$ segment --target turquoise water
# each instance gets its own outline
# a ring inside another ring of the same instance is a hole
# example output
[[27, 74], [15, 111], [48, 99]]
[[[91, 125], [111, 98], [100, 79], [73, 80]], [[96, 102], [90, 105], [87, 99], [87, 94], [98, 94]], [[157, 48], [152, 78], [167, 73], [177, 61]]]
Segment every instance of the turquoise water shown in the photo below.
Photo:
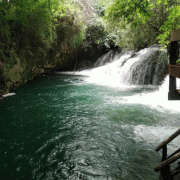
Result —
[[[9, 179], [43, 179], [65, 179], [74, 180], [79, 179], [86, 180], [103, 179], [112, 180], [116, 179], [125, 180], [146, 180], [157, 179], [158, 175], [153, 169], [161, 160], [161, 154], [154, 151], [155, 147], [165, 138], [177, 130], [180, 125], [179, 117], [180, 113], [157, 104], [153, 107], [153, 103], [144, 103], [144, 93], [148, 98], [151, 93], [156, 91], [158, 87], [152, 86], [131, 86], [120, 88], [97, 84], [88, 81], [88, 77], [78, 76], [56, 75], [58, 76], [44, 77], [38, 78], [18, 89], [15, 96], [0, 99], [0, 120], [1, 124], [0, 137], [0, 157], [1, 161], [0, 176], [2, 180]], [[179, 139], [169, 145], [170, 152], [176, 149]]]

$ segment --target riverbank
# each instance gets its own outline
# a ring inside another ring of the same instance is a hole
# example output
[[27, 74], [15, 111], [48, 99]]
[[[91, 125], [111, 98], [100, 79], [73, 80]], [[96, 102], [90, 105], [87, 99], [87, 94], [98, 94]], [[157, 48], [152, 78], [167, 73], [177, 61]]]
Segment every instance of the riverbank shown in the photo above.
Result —
[[40, 76], [47, 75], [52, 75], [54, 71], [56, 71], [59, 69], [57, 68], [46, 68], [34, 67], [31, 72], [29, 76], [31, 78], [29, 79], [24, 80], [26, 81], [21, 81], [23, 80], [18, 78], [16, 79], [15, 80], [0, 84], [0, 97], [2, 97], [7, 94], [10, 93], [11, 93], [19, 87], [24, 84], [28, 82], [29, 81], [31, 81]]
[[[36, 78], [40, 76], [48, 75], [49, 76], [54, 74], [54, 72], [59, 71], [69, 71], [76, 70], [80, 68], [85, 69], [89, 69], [87, 68], [93, 67], [93, 63], [86, 64], [88, 63], [83, 64], [80, 61], [81, 66], [78, 65], [79, 67], [73, 69], [71, 66], [71, 68], [65, 67], [67, 66], [57, 67], [49, 65], [48, 65], [45, 67], [33, 67], [32, 70], [30, 70], [28, 69], [29, 72], [25, 71], [26, 72], [22, 73], [18, 70], [19, 71], [13, 71], [13, 73], [9, 72], [7, 73], [9, 77], [9, 81], [2, 83], [0, 83], [0, 97], [2, 97], [7, 94], [12, 92], [22, 85], [30, 81], [32, 81]], [[16, 68], [14, 69], [18, 69], [20, 68]]]

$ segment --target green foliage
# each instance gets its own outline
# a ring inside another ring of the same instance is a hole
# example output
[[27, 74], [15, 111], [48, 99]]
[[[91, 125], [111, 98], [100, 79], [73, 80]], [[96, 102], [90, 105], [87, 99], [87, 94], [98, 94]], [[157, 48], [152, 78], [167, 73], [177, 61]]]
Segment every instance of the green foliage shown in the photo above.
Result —
[[150, 15], [149, 8], [150, 4], [148, 0], [115, 0], [114, 2], [107, 11], [108, 17], [114, 19], [121, 18], [121, 17], [126, 19], [128, 23], [132, 22], [133, 23], [136, 25], [137, 23], [141, 21], [143, 23], [147, 20]]
[[100, 23], [93, 23], [91, 24], [87, 27], [85, 35], [86, 35], [86, 38], [84, 42], [85, 51], [91, 51], [89, 50], [96, 47], [100, 50], [104, 48], [110, 48], [111, 45], [115, 45], [115, 38], [114, 34], [111, 34], [106, 31], [104, 26], [103, 24], [99, 22]]
[[58, 14], [56, 11], [56, 19], [57, 17], [56, 26], [56, 38], [54, 42], [52, 47], [51, 54], [56, 54], [54, 58], [56, 66], [60, 68], [62, 68], [66, 66], [72, 66], [68, 64], [72, 63], [69, 60], [73, 58], [70, 56], [74, 56], [78, 48], [81, 44], [84, 38], [85, 27], [80, 16], [78, 7], [73, 7], [71, 3], [69, 4], [65, 4], [65, 6], [61, 7], [60, 6], [61, 10]]
[[180, 60], [179, 58], [176, 62], [176, 64], [180, 65]]
[[[131, 25], [131, 29], [132, 33], [139, 26], [146, 27], [143, 31], [148, 30], [149, 27], [156, 35], [154, 37], [154, 41], [157, 39], [161, 45], [168, 45], [169, 35], [172, 30], [180, 27], [180, 4], [179, 0], [151, 0], [153, 1], [145, 0], [115, 0], [113, 4], [106, 10], [106, 18], [110, 21], [116, 23], [119, 21], [125, 21], [126, 23]], [[142, 30], [140, 30], [140, 33], [142, 33]], [[145, 31], [144, 34], [146, 34]]]
[[85, 27], [82, 21], [82, 17], [80, 14], [80, 10], [78, 6], [74, 6], [74, 1], [60, 0], [27, 0], [29, 1], [16, 0], [6, 1], [0, 1], [0, 74], [0, 82], [5, 84], [9, 83], [24, 82], [33, 77], [32, 73], [32, 69], [36, 67], [53, 66], [57, 63], [61, 64], [61, 65], [66, 68], [69, 57], [73, 55], [82, 42], [84, 38]]
[[169, 42], [169, 37], [170, 33], [172, 30], [180, 28], [180, 6], [176, 5], [178, 6], [174, 6], [170, 8], [169, 8], [168, 12], [169, 12], [168, 20], [164, 22], [165, 23], [161, 26], [160, 31], [162, 32], [159, 36], [158, 38], [161, 44], [163, 44], [167, 45]]

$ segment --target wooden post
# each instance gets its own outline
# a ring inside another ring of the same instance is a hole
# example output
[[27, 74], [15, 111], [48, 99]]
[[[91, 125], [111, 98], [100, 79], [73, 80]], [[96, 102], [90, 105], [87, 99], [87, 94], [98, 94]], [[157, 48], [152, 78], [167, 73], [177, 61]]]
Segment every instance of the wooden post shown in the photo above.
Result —
[[[162, 177], [163, 179], [164, 180], [169, 180], [170, 174], [170, 166], [168, 165], [164, 167], [163, 167], [160, 172], [161, 179]], [[166, 145], [163, 147], [162, 158], [161, 162], [165, 161], [167, 157], [167, 145]]]
[[[176, 100], [180, 99], [180, 95], [178, 93], [176, 89], [176, 77], [174, 77], [170, 75], [169, 78], [169, 87], [168, 100]], [[170, 57], [170, 64], [172, 65], [176, 65], [176, 62], [179, 58], [179, 54], [178, 41], [173, 41], [172, 43], [171, 41]]]

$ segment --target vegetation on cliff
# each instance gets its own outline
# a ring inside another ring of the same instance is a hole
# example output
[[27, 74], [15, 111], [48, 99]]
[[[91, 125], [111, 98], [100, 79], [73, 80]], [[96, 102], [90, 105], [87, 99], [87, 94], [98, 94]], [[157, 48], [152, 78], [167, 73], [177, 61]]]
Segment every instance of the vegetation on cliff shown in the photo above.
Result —
[[[65, 1], [63, 7], [60, 3], [60, 1], [39, 0], [21, 1], [11, 1], [3, 0], [0, 4], [0, 40], [1, 38], [0, 47], [0, 82], [2, 91], [8, 91], [14, 88], [17, 84], [25, 82], [30, 79], [32, 79], [34, 75], [36, 75], [35, 67], [42, 67], [47, 64], [51, 64], [53, 61], [57, 63], [60, 55], [63, 51], [63, 38], [68, 36], [67, 33], [71, 34], [73, 40], [74, 36], [80, 36], [81, 26], [77, 23], [73, 21], [72, 12], [64, 13], [67, 8]], [[66, 47], [66, 52], [69, 47], [76, 46], [77, 43], [72, 42], [69, 46]], [[72, 31], [72, 24], [74, 25], [74, 29]]]

